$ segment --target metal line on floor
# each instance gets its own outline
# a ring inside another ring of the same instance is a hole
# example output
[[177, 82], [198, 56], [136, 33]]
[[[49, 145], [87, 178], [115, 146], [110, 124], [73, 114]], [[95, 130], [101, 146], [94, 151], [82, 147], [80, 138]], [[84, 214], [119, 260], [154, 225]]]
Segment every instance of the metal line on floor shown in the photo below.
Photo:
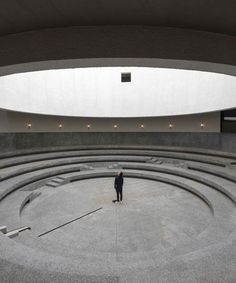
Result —
[[50, 230], [39, 235], [37, 236], [39, 237], [43, 236], [56, 230], [73, 222], [85, 217], [98, 211], [102, 209], [102, 207], [99, 208], [83, 215], [72, 220], [61, 225]]

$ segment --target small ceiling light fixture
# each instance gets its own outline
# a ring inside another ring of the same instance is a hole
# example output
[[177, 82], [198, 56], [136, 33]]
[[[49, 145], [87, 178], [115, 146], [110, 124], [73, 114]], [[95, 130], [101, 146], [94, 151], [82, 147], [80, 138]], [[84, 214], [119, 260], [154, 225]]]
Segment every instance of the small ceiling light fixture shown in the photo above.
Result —
[[202, 129], [206, 126], [205, 125], [202, 121], [200, 124], [201, 129]]
[[141, 123], [140, 128], [144, 128], [145, 127], [143, 123], [142, 125]]
[[30, 129], [32, 128], [32, 124], [31, 123], [27, 123], [26, 126], [29, 130]]
[[116, 124], [113, 125], [114, 128], [118, 128], [118, 125]]
[[174, 125], [173, 124], [171, 121], [169, 124], [169, 128], [172, 129]]
[[91, 127], [91, 125], [89, 124], [87, 124], [87, 129], [90, 129]]
[[58, 125], [58, 129], [59, 127], [60, 129], [63, 127], [62, 123], [59, 123]]

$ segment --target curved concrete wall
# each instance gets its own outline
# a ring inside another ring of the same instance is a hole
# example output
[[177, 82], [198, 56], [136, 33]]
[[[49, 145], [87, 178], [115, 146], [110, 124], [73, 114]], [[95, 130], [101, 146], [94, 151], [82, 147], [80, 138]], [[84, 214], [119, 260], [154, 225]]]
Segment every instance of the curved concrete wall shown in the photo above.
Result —
[[[118, 68], [96, 68], [53, 70], [16, 74], [0, 77], [0, 107], [5, 109], [49, 115], [54, 115], [88, 117], [147, 117], [179, 115], [217, 111], [229, 108], [236, 107], [236, 97], [234, 91], [236, 88], [236, 77], [227, 75], [205, 72], [184, 70], [152, 68]], [[132, 79], [130, 83], [121, 83], [121, 72], [131, 72]]]
[[17, 149], [25, 149], [47, 147], [81, 145], [155, 145], [188, 147], [213, 149], [231, 152], [236, 152], [236, 134], [205, 133], [148, 133], [150, 132], [144, 133], [137, 132], [129, 133], [107, 133], [109, 132], [101, 133], [92, 132], [94, 133], [0, 133], [0, 151], [13, 151]]
[[236, 75], [236, 37], [214, 33], [181, 29], [145, 26], [91, 26], [89, 27], [78, 27], [58, 28], [41, 30], [9, 35], [0, 38], [0, 74], [2, 75], [17, 72], [34, 70], [70, 67], [93, 66], [146, 66], [182, 68], [187, 69], [205, 70]]

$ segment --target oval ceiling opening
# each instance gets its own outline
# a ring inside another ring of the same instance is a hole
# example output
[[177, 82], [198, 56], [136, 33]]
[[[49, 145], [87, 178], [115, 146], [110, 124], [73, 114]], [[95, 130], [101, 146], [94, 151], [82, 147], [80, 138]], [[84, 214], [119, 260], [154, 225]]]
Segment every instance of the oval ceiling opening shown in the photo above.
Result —
[[[0, 77], [0, 108], [17, 111], [41, 114], [84, 117], [141, 117], [164, 116], [191, 114], [215, 111], [229, 108], [236, 107], [236, 97], [233, 90], [236, 89], [236, 77], [222, 74], [198, 71], [161, 68], [135, 67], [98, 67], [94, 68], [82, 68], [51, 70], [14, 74], [6, 76]], [[123, 73], [130, 74], [130, 81], [123, 84], [121, 78]]]

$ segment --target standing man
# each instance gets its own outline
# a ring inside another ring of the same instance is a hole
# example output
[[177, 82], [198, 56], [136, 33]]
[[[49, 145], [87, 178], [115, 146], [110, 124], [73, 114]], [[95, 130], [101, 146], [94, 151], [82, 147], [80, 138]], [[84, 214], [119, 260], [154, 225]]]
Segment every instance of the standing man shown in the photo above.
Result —
[[123, 173], [121, 172], [117, 175], [119, 176], [116, 176], [114, 184], [114, 188], [116, 189], [117, 197], [116, 203], [117, 202], [123, 203], [122, 202], [123, 193], [122, 195], [123, 186]]

